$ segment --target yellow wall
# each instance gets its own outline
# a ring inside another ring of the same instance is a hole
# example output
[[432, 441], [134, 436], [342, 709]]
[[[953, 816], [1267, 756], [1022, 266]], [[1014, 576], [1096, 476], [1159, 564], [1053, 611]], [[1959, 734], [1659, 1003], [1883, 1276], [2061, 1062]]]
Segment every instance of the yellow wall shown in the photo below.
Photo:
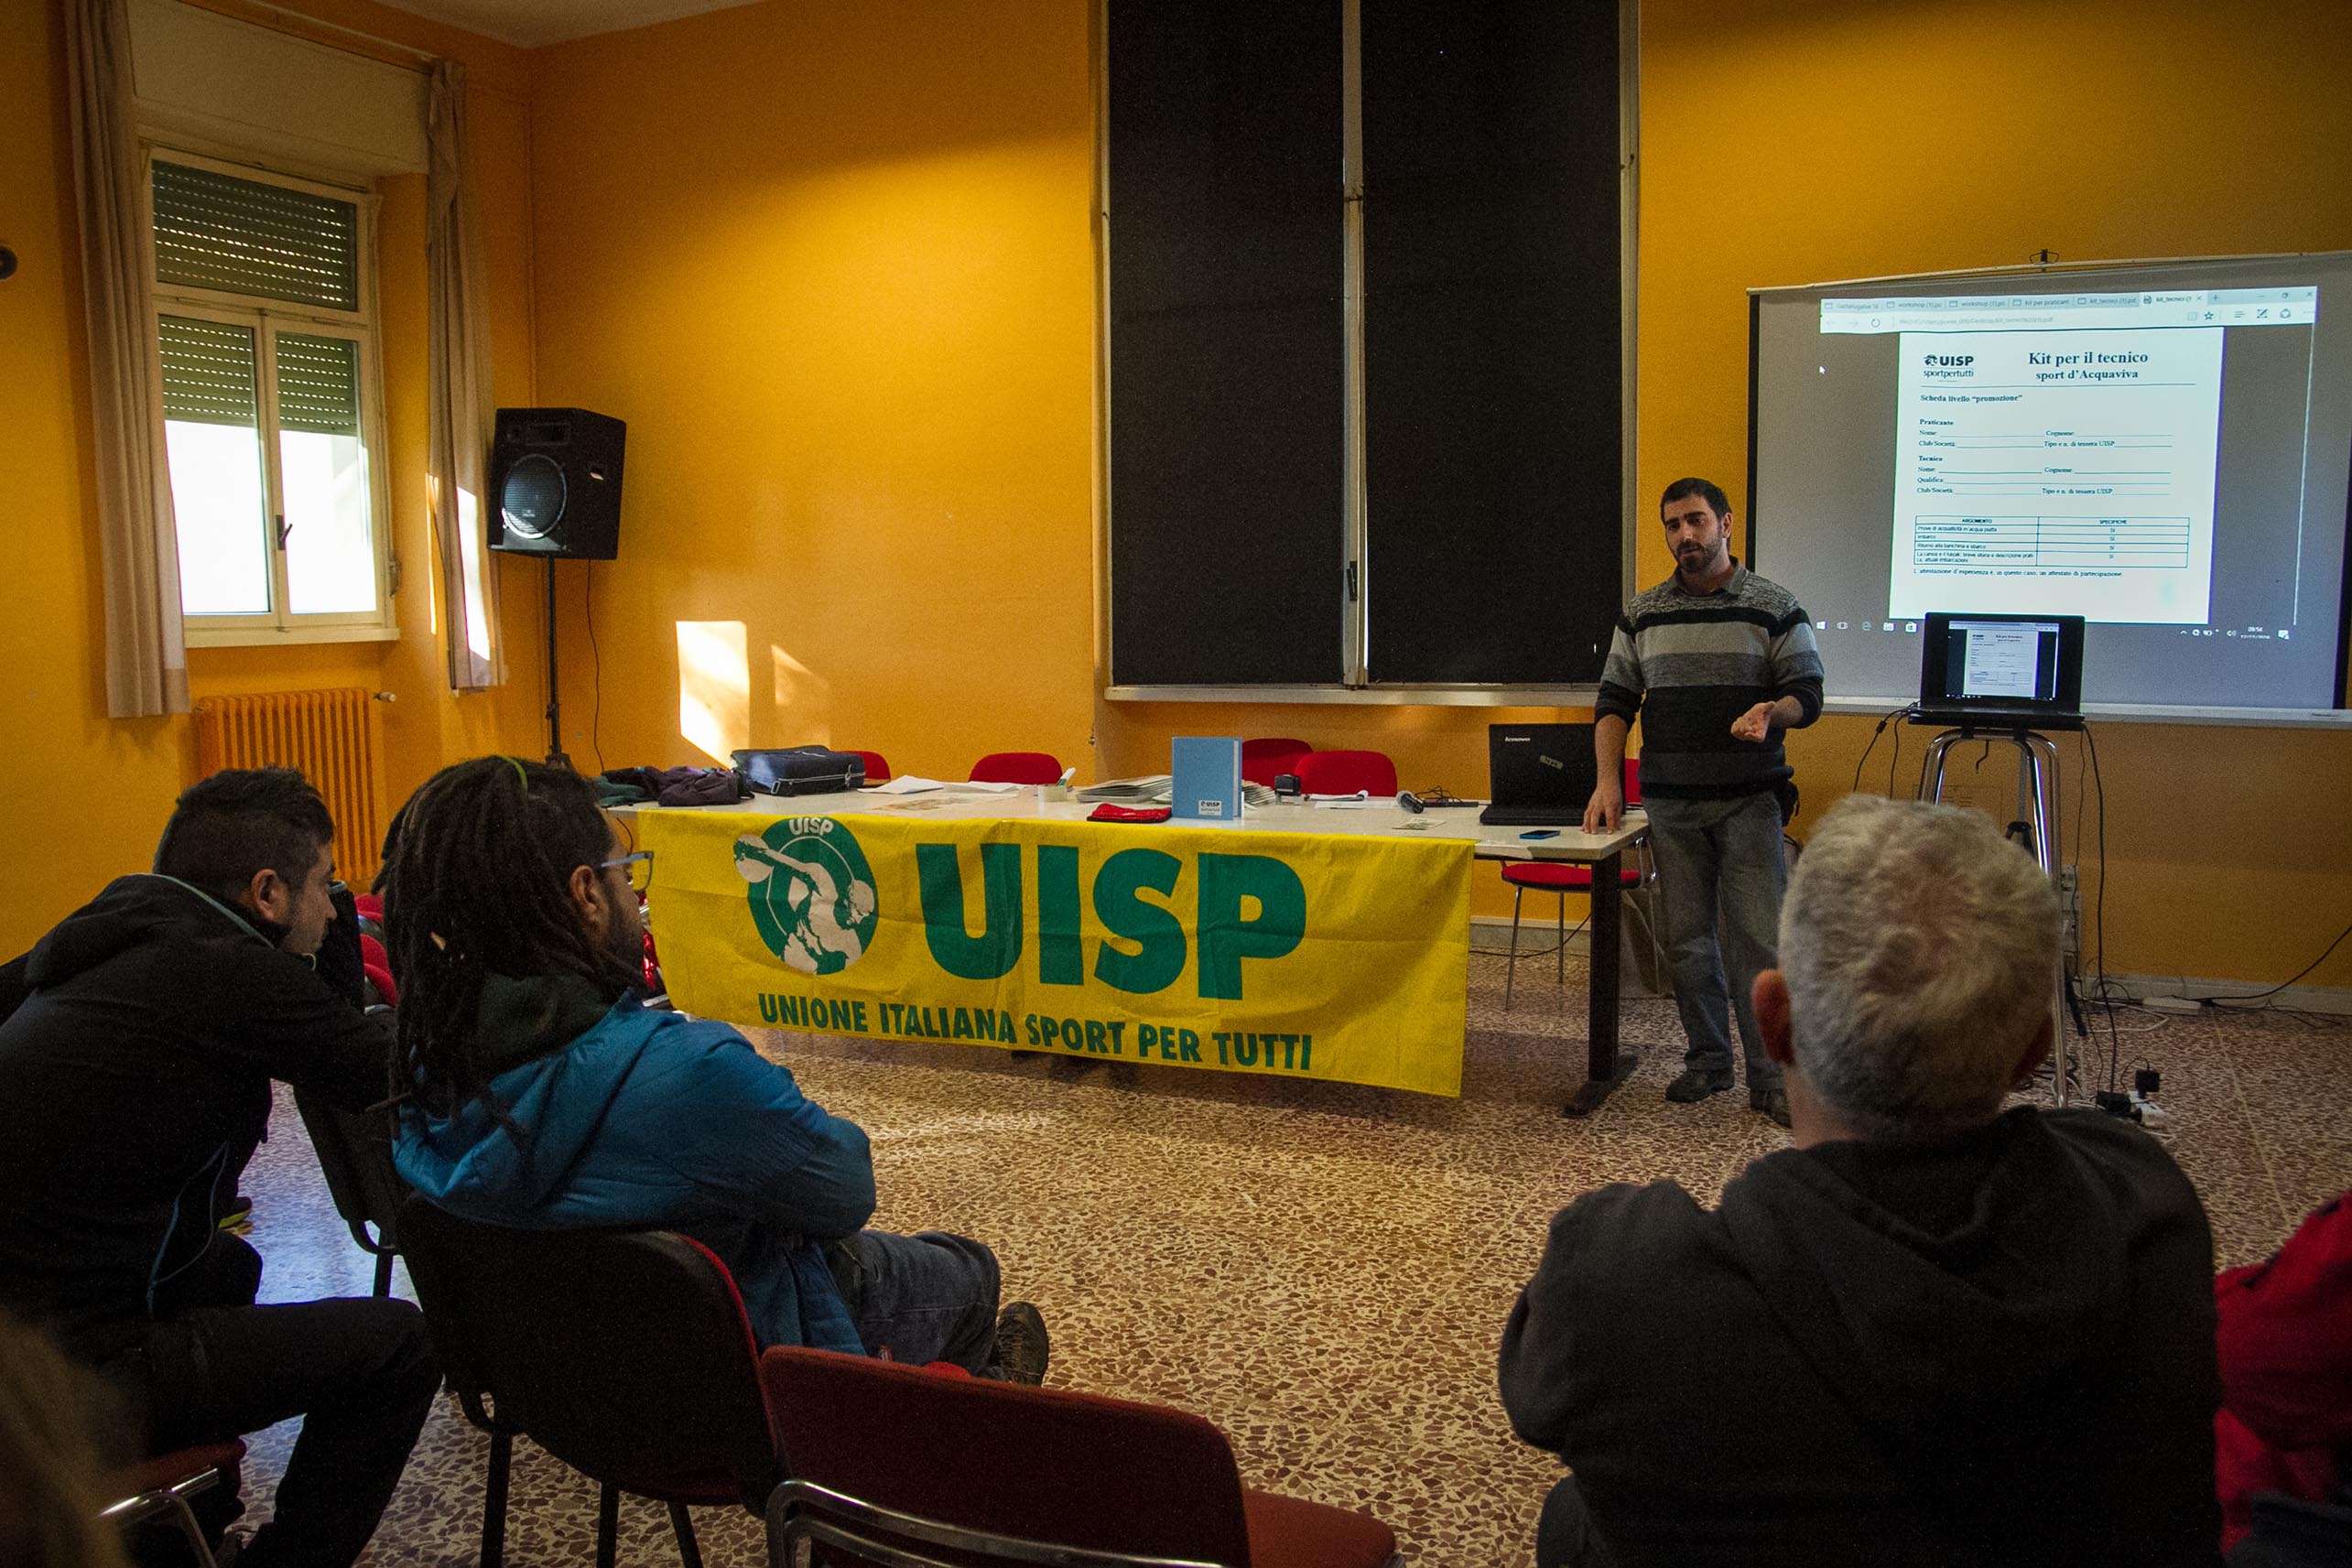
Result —
[[[9, 572], [0, 575], [0, 741], [11, 761], [13, 814], [23, 867], [0, 911], [0, 955], [11, 956], [117, 873], [145, 869], [174, 795], [195, 776], [192, 724], [186, 718], [120, 721], [105, 717], [101, 579], [61, 21], [55, 3], [0, 5], [0, 101], [11, 105], [8, 137], [0, 147], [0, 237], [19, 253], [20, 271], [0, 287], [0, 468], [12, 538]], [[386, 771], [396, 801], [446, 759], [496, 747], [544, 750], [535, 732], [543, 670], [533, 579], [508, 567], [509, 623], [520, 640], [514, 686], [488, 697], [449, 695], [427, 592], [434, 558], [424, 513], [425, 299], [423, 178], [386, 180], [381, 223], [383, 337], [394, 537], [407, 571], [396, 643], [190, 652], [193, 696], [358, 684], [396, 695], [385, 713]], [[531, 384], [528, 81], [525, 56], [372, 5], [320, 0], [320, 16], [466, 59], [476, 75], [471, 123], [489, 239], [496, 386], [501, 401], [528, 401]]]
[[[621, 559], [564, 571], [566, 730], [575, 760], [616, 765], [705, 762], [735, 747], [823, 741], [885, 752], [894, 771], [959, 778], [989, 750], [1050, 750], [1089, 773], [1092, 303], [1086, 7], [1075, 0], [987, 6], [949, 0], [755, 5], [541, 51], [534, 106], [540, 395], [622, 416], [630, 424]], [[593, 607], [594, 659], [580, 610]]]

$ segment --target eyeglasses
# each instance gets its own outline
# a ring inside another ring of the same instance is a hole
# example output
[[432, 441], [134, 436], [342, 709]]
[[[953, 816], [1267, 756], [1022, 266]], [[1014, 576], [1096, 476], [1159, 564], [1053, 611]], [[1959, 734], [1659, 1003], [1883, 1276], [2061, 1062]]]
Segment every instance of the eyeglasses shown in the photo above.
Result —
[[644, 893], [649, 889], [653, 850], [640, 850], [602, 862], [598, 866], [599, 871], [619, 867], [625, 868], [629, 884], [634, 892]]

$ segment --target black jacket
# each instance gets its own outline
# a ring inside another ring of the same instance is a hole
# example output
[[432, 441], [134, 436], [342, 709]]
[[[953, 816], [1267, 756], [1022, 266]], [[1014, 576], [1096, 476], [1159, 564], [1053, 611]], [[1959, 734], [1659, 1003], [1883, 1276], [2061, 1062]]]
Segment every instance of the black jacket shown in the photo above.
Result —
[[1510, 1317], [1500, 1358], [1502, 1400], [1521, 1437], [1562, 1454], [1620, 1568], [1653, 1564], [2165, 1564], [2215, 1562], [2218, 1530], [2212, 1427], [2217, 1401], [2210, 1230], [2195, 1194], [2162, 1149], [2138, 1130], [2097, 1113], [2018, 1110], [1959, 1142], [1930, 1150], [1840, 1142], [1766, 1155], [1729, 1183], [1712, 1212], [1671, 1182], [1599, 1189], [1556, 1215], [1544, 1260]]
[[284, 935], [179, 882], [157, 875], [122, 877], [0, 972], [0, 1299], [47, 1327], [86, 1360], [103, 1361], [140, 1337], [160, 1288], [203, 1252], [243, 1162], [267, 1124], [272, 1077], [309, 1087], [353, 1109], [386, 1096], [389, 1024], [356, 1008], [356, 934], [339, 917], [317, 967], [275, 945]]

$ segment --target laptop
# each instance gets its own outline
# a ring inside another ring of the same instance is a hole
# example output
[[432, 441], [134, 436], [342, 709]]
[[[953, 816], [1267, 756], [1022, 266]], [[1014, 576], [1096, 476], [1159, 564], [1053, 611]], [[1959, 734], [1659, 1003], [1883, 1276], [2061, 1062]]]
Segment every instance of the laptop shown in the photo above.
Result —
[[1489, 727], [1490, 803], [1479, 815], [1481, 825], [1579, 827], [1595, 785], [1594, 727], [1588, 724], [1492, 724]]
[[1936, 612], [1926, 615], [1924, 630], [1919, 710], [1913, 722], [1974, 729], [2071, 730], [2082, 729], [2081, 686], [2085, 621], [2082, 616]]

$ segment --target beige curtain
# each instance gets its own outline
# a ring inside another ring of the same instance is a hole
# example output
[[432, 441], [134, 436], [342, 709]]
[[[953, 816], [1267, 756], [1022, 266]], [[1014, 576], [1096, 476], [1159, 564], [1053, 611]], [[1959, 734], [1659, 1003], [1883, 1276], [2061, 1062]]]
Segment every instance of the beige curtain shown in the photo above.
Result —
[[504, 683], [505, 669], [499, 628], [497, 584], [491, 569], [486, 540], [485, 468], [493, 416], [485, 266], [469, 155], [464, 71], [461, 63], [437, 59], [431, 76], [428, 131], [428, 496], [440, 559], [450, 685], [456, 691], [482, 689]]
[[102, 558], [108, 714], [118, 719], [187, 712], [190, 708], [175, 531], [166, 453], [159, 428], [160, 375], [151, 283], [145, 261], [138, 183], [143, 173], [132, 125], [131, 45], [126, 0], [64, 0], [71, 82], [71, 131], [90, 354]]

